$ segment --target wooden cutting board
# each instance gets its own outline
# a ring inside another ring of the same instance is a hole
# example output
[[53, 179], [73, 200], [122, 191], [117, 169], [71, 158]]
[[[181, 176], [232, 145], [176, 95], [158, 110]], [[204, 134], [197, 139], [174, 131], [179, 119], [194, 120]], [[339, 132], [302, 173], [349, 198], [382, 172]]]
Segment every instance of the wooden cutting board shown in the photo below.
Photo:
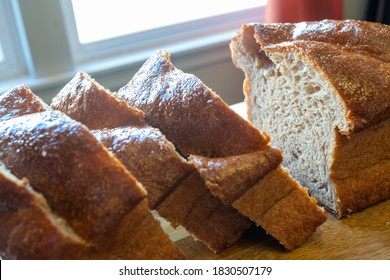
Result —
[[[167, 222], [163, 222], [164, 227], [170, 236], [190, 259], [308, 259], [385, 259], [390, 260], [390, 199], [381, 203], [372, 206], [366, 209], [339, 220], [332, 215], [328, 213], [328, 220], [322, 225], [317, 230], [304, 244], [297, 249], [291, 252], [287, 252], [277, 241], [265, 233], [262, 229], [254, 227], [246, 232], [239, 241], [229, 248], [218, 254], [215, 254], [199, 241], [195, 241], [182, 227], [174, 230], [169, 226]], [[244, 103], [238, 103], [230, 107], [246, 119], [246, 107]]]

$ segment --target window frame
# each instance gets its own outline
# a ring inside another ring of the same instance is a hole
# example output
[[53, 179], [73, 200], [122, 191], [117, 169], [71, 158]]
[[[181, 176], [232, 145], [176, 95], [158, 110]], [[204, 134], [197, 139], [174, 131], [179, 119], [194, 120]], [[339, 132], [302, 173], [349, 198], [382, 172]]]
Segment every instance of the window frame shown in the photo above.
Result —
[[22, 44], [23, 34], [19, 28], [20, 26], [18, 21], [18, 17], [16, 17], [14, 12], [15, 6], [15, 1], [0, 1], [0, 39], [3, 56], [3, 61], [0, 62], [0, 83], [5, 83], [19, 77], [25, 77], [28, 73], [28, 67], [27, 65], [28, 59]]

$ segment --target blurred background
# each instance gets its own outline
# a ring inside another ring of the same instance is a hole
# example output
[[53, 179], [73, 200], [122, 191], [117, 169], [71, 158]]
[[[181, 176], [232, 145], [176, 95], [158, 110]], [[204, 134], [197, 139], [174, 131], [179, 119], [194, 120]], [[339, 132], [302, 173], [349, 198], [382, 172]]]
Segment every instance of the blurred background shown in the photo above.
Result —
[[230, 105], [243, 100], [242, 85], [244, 77], [242, 72], [234, 67], [230, 57], [229, 42], [243, 23], [254, 22], [297, 22], [307, 20], [336, 19], [354, 19], [381, 22], [386, 24], [390, 23], [390, 0], [235, 0], [189, 1], [167, 0], [162, 1], [150, 0], [135, 1], [117, 0], [0, 0], [0, 94], [12, 87], [23, 82], [48, 103], [74, 75], [78, 71], [86, 71], [101, 84], [113, 92], [127, 83], [150, 55], [157, 49], [163, 49], [169, 52], [175, 66], [186, 72], [195, 74], [207, 85], [216, 91]]

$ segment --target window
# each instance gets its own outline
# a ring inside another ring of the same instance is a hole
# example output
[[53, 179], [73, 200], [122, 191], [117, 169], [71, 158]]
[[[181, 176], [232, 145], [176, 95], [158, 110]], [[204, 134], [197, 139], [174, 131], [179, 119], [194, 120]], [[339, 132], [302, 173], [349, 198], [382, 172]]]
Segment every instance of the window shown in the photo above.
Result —
[[[138, 32], [169, 26], [176, 24], [200, 19], [257, 7], [262, 5], [261, 0], [251, 0], [229, 1], [224, 0], [202, 1], [190, 1], [168, 0], [161, 1], [149, 0], [138, 1], [135, 5], [132, 1], [114, 0], [105, 0], [101, 1], [89, 0], [80, 1], [78, 0], [72, 0], [72, 4], [79, 40], [81, 44], [85, 44]], [[93, 6], [93, 12], [90, 11]]]
[[[23, 50], [21, 49], [20, 38], [19, 34], [17, 30], [16, 22], [11, 1], [0, 1], [0, 83], [26, 74], [25, 59]], [[1, 90], [1, 83], [0, 88]]]
[[[262, 20], [264, 15], [264, 6], [267, 0], [215, 0], [211, 1], [145, 0], [135, 2], [124, 0], [42, 0], [38, 1], [24, 0], [0, 0], [0, 94], [17, 83], [25, 83], [47, 101], [78, 71], [85, 71], [94, 76], [99, 75], [99, 81], [109, 88], [114, 89], [128, 79], [156, 49], [164, 49], [171, 53], [183, 70], [194, 69], [223, 60], [230, 60], [229, 42], [234, 33], [238, 31], [242, 23]], [[110, 83], [104, 83], [105, 78]]]

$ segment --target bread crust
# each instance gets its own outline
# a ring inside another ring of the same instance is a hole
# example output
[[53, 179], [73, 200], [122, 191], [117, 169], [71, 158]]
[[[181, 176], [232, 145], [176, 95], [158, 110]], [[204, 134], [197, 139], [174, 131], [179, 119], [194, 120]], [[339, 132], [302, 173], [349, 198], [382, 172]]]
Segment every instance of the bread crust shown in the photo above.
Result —
[[89, 244], [77, 235], [63, 219], [52, 213], [44, 197], [33, 190], [26, 179], [20, 180], [10, 174], [9, 171], [5, 170], [3, 165], [0, 161], [0, 222], [1, 226], [0, 237], [0, 257], [8, 259], [73, 259], [83, 258], [89, 250]]
[[228, 205], [232, 203], [245, 193], [247, 190], [251, 188], [267, 174], [278, 166], [279, 166], [283, 159], [282, 155], [280, 150], [273, 149], [269, 147], [270, 148], [251, 153], [223, 158], [210, 158], [199, 156], [191, 156], [188, 158], [192, 161], [206, 183], [206, 186], [210, 189], [212, 193]]
[[52, 101], [50, 105], [53, 110], [58, 110], [64, 113], [73, 119], [82, 123], [92, 130], [107, 128], [113, 128], [127, 125], [145, 125], [144, 113], [138, 109], [130, 107], [124, 102], [119, 100], [112, 96], [108, 90], [103, 87], [93, 79], [86, 72], [78, 72], [74, 77], [59, 93]]
[[336, 214], [339, 218], [348, 213], [352, 213], [378, 202], [390, 198], [390, 162], [389, 158], [390, 152], [390, 120], [387, 120], [348, 137], [342, 134], [336, 129], [334, 130], [335, 144], [332, 154], [332, 161], [330, 165], [330, 177], [334, 185], [338, 197], [339, 197], [338, 210]]
[[22, 84], [14, 87], [9, 90], [5, 93], [0, 96], [0, 108], [3, 108], [0, 111], [0, 121], [5, 121], [16, 117], [34, 113], [39, 112], [43, 112], [49, 110], [49, 106], [40, 98], [31, 92], [30, 88], [27, 86]]
[[131, 126], [108, 129], [96, 130], [92, 131], [93, 135], [107, 147], [142, 184], [148, 192], [149, 207], [154, 210], [177, 186], [188, 174], [194, 170], [193, 165], [189, 163], [176, 152], [174, 147], [158, 129], [146, 126]]
[[288, 250], [292, 250], [298, 247], [310, 237], [315, 232], [316, 228], [326, 221], [327, 217], [323, 209], [317, 207], [317, 202], [313, 197], [309, 197], [307, 190], [302, 188], [291, 176], [287, 170], [280, 166], [270, 172], [254, 186], [245, 193], [232, 204], [241, 213], [248, 217], [274, 237]]
[[127, 215], [123, 221], [115, 231], [112, 231], [113, 234], [106, 245], [109, 249], [110, 254], [119, 259], [146, 260], [175, 260], [186, 259], [186, 257], [183, 253], [169, 238], [163, 230], [159, 222], [152, 215], [149, 210], [149, 204], [147, 199], [144, 199], [132, 210], [131, 215]]
[[177, 187], [157, 208], [158, 213], [175, 227], [182, 225], [195, 238], [205, 243], [207, 247], [217, 253], [228, 247], [238, 240], [241, 236], [252, 224], [248, 218], [242, 215], [230, 206], [226, 205], [219, 199], [211, 194], [210, 190], [206, 186], [204, 181], [196, 169], [180, 183]]
[[317, 22], [306, 22], [294, 24], [272, 25], [254, 24], [245, 28], [253, 28], [256, 40], [260, 48], [270, 54], [274, 52], [289, 52], [296, 51], [308, 58], [307, 60], [314, 64], [318, 70], [323, 72], [325, 77], [334, 88], [344, 105], [348, 126], [339, 130], [344, 134], [351, 134], [362, 130], [367, 127], [390, 118], [390, 39], [390, 27], [382, 24], [350, 20], [342, 21], [328, 20]]

